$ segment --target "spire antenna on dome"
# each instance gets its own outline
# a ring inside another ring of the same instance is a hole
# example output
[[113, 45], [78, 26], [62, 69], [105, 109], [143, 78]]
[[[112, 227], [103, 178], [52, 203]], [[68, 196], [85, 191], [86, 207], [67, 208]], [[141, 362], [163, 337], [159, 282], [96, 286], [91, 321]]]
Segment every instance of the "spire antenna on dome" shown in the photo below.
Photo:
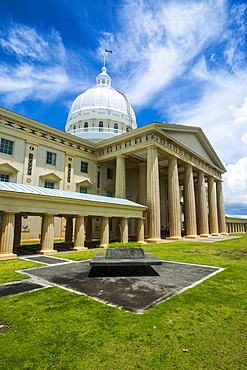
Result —
[[111, 53], [112, 55], [112, 50], [110, 50], [105, 47], [104, 50], [104, 56], [103, 67], [105, 67], [105, 63], [106, 59], [105, 56], [106, 58], [106, 53]]

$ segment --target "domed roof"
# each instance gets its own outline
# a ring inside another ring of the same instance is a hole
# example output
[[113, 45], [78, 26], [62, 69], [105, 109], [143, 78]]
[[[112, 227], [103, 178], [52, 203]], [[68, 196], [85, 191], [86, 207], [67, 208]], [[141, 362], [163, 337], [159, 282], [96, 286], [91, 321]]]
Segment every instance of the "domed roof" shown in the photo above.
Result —
[[131, 106], [128, 96], [122, 92], [118, 91], [111, 87], [111, 77], [107, 74], [105, 66], [104, 68], [103, 66], [102, 71], [96, 78], [97, 83], [94, 87], [87, 90], [83, 93], [78, 96], [73, 103], [69, 113], [66, 126], [68, 125], [69, 121], [79, 114], [90, 110], [94, 111], [98, 109], [102, 110], [103, 109], [108, 111], [115, 111], [115, 112], [125, 116], [125, 121], [127, 117], [129, 127], [130, 126], [133, 129], [137, 127], [135, 114]]

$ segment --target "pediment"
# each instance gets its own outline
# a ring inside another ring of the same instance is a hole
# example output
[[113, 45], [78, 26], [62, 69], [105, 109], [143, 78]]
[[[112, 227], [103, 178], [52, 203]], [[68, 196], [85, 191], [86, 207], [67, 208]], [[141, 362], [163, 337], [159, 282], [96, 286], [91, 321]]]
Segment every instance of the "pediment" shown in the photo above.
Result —
[[94, 185], [88, 180], [85, 180], [75, 183], [79, 186], [86, 188], [90, 188]]
[[5, 173], [13, 175], [17, 173], [18, 172], [20, 171], [14, 167], [6, 162], [4, 163], [0, 163], [0, 171], [1, 173]]
[[61, 181], [62, 180], [59, 176], [52, 172], [51, 173], [43, 174], [45, 175], [40, 175], [40, 177], [42, 180], [43, 181], [51, 181], [57, 183]]
[[227, 171], [226, 170], [223, 164], [209, 141], [203, 131], [200, 127], [187, 126], [170, 124], [159, 124], [155, 126], [167, 134], [171, 141], [173, 138], [175, 142], [180, 143], [189, 150], [197, 154], [207, 161], [216, 166], [223, 172]]

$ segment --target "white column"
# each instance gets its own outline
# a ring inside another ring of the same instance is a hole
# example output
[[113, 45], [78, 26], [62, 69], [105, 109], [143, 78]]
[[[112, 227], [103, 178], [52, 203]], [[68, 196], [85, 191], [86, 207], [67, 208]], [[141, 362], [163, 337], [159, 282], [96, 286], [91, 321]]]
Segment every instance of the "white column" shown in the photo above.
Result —
[[224, 206], [224, 199], [223, 195], [222, 182], [217, 180], [216, 185], [217, 203], [218, 219], [219, 233], [223, 235], [227, 234], [226, 233], [225, 211]]
[[121, 234], [122, 243], [128, 243], [128, 218], [124, 217], [123, 216], [120, 220], [120, 225], [122, 236]]
[[57, 250], [54, 250], [54, 214], [45, 214], [45, 215], [42, 220], [42, 226], [41, 235], [42, 233], [41, 240], [41, 249], [38, 253], [44, 255], [48, 254], [52, 254], [57, 253]]
[[109, 243], [109, 222], [108, 217], [101, 216], [100, 233], [100, 247], [103, 248], [107, 248], [107, 247]]
[[197, 238], [197, 231], [196, 212], [195, 193], [194, 188], [193, 173], [192, 166], [189, 165], [185, 167], [184, 188], [184, 205], [185, 221], [186, 237], [189, 238]]
[[170, 236], [166, 239], [175, 240], [179, 240], [181, 237], [181, 219], [180, 196], [179, 183], [178, 174], [178, 170], [177, 161], [176, 157], [171, 157], [168, 161], [168, 192], [169, 214], [169, 228]]
[[21, 232], [22, 220], [22, 216], [18, 213], [19, 214], [15, 214], [15, 219], [14, 236], [14, 246], [20, 246], [21, 238]]
[[208, 211], [206, 195], [205, 182], [204, 173], [202, 172], [198, 172], [197, 176], [198, 196], [198, 212], [199, 232], [201, 237], [208, 237], [209, 235], [208, 220]]
[[[139, 203], [143, 205], [147, 205], [147, 165], [146, 163], [143, 163], [139, 164], [139, 184], [138, 199], [138, 203]], [[144, 236], [147, 237], [148, 233], [147, 221], [147, 217], [144, 218]], [[147, 212], [145, 210], [145, 217], [147, 214]]]
[[153, 146], [148, 148], [147, 153], [147, 204], [148, 208], [147, 213], [148, 235], [148, 241], [154, 243], [161, 241], [160, 234], [160, 203], [159, 180], [158, 156], [157, 147]]
[[137, 221], [137, 242], [142, 244], [146, 243], [144, 241], [144, 218], [138, 218]]
[[115, 193], [115, 197], [118, 198], [126, 198], [126, 177], [125, 160], [125, 156], [123, 155], [119, 155], [121, 156], [117, 156], [116, 161], [116, 174]]
[[67, 217], [66, 216], [66, 221], [65, 238], [65, 243], [72, 243], [73, 229], [73, 217], [69, 217], [71, 216]]
[[216, 193], [214, 179], [213, 177], [209, 176], [208, 179], [208, 193], [209, 213], [209, 230], [211, 235], [215, 236], [219, 235], [218, 226], [217, 206], [216, 203]]
[[89, 248], [84, 247], [84, 231], [85, 233], [84, 226], [84, 216], [80, 215], [78, 215], [76, 216], [75, 225], [74, 244], [73, 248], [70, 249], [77, 251], [82, 250], [86, 250]]
[[6, 212], [2, 214], [2, 224], [0, 242], [0, 259], [16, 258], [18, 256], [17, 255], [13, 253], [14, 236], [15, 218], [15, 213], [10, 212]]
[[86, 220], [86, 240], [87, 242], [91, 242], [92, 240], [92, 218], [88, 216]]

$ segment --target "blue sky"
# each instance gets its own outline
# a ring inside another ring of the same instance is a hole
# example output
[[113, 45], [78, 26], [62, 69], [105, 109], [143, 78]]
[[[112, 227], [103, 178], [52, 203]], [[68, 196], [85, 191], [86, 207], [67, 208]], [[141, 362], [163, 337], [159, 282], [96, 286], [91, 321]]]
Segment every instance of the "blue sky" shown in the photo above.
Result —
[[226, 214], [247, 214], [247, 92], [246, 25], [247, 1], [205, 0], [188, 1], [184, 0], [72, 0], [0, 0], [0, 105], [14, 111], [57, 128], [64, 130], [65, 122], [72, 102], [81, 93], [95, 84], [95, 78], [102, 69], [104, 46], [114, 51], [107, 55], [106, 67], [112, 79], [113, 87], [122, 89], [129, 95], [140, 126], [156, 121], [182, 124], [202, 127], [213, 146], [227, 168], [227, 173], [224, 177], [224, 185]]

